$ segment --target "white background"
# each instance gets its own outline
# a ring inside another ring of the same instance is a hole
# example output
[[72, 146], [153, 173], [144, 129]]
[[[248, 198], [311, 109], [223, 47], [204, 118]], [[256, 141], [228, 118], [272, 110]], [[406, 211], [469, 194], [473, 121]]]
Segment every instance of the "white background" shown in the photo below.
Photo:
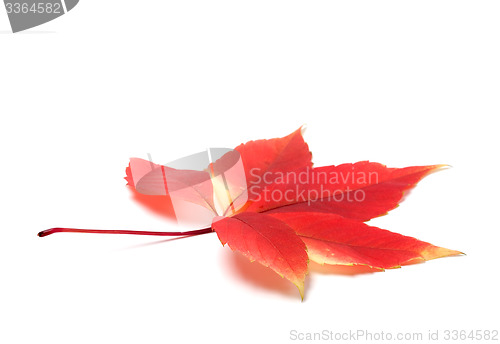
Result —
[[[5, 11], [0, 7], [0, 140], [1, 146], [0, 289], [0, 343], [258, 343], [289, 343], [291, 329], [303, 332], [365, 330], [376, 332], [420, 332], [454, 330], [499, 330], [498, 239], [498, 116], [500, 112], [500, 4], [495, 1], [166, 1], [82, 0], [72, 11], [54, 21], [22, 33], [12, 35]], [[212, 147], [232, 147], [252, 139], [283, 137], [303, 124], [309, 126], [305, 135], [317, 166], [371, 159], [395, 167], [443, 163], [454, 167], [425, 178], [398, 209], [370, 223], [438, 245], [466, 252], [467, 256], [441, 259], [384, 272], [351, 276], [346, 269], [331, 271], [313, 265], [307, 278], [305, 302], [301, 302], [296, 287], [256, 263], [250, 263], [221, 245], [214, 234], [165, 242], [152, 237], [59, 234], [38, 239], [37, 231], [56, 226], [112, 229], [179, 230], [133, 201], [122, 177], [129, 157], [151, 154], [156, 161], [165, 162]]]

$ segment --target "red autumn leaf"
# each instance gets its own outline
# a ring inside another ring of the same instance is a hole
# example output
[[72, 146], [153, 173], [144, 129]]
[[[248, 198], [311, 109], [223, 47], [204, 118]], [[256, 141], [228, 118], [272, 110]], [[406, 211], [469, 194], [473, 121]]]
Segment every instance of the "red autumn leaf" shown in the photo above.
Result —
[[[380, 269], [393, 268], [416, 262], [460, 254], [460, 252], [440, 247], [406, 236], [368, 225], [363, 222], [384, 214], [398, 206], [408, 192], [425, 176], [439, 169], [445, 165], [418, 166], [402, 168], [389, 168], [382, 164], [365, 161], [349, 164], [313, 168], [309, 149], [302, 136], [302, 128], [283, 138], [252, 141], [242, 144], [220, 156], [213, 162], [207, 160], [200, 170], [178, 169], [155, 164], [141, 159], [131, 159], [126, 179], [135, 192], [151, 197], [166, 196], [173, 200], [178, 200], [202, 206], [212, 212], [213, 221], [210, 228], [185, 232], [149, 232], [53, 228], [38, 234], [44, 236], [57, 232], [89, 232], [158, 235], [197, 235], [215, 231], [222, 244], [273, 270], [297, 286], [302, 297], [304, 293], [304, 281], [307, 271], [308, 258], [320, 264], [349, 265], [364, 265]], [[196, 216], [196, 212], [187, 212], [192, 216]]]

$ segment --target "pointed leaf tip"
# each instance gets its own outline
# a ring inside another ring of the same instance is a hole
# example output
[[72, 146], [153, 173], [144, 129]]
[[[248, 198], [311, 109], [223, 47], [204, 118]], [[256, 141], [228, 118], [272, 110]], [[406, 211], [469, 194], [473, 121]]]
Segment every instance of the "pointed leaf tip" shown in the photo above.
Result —
[[421, 255], [424, 260], [429, 260], [446, 257], [464, 255], [466, 255], [462, 252], [432, 245], [431, 245], [421, 252]]

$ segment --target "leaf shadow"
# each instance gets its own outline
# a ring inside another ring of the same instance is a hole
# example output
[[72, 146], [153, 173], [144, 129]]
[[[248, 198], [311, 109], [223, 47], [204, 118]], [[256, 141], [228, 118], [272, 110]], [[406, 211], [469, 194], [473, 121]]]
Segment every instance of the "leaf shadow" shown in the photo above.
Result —
[[310, 273], [317, 273], [325, 275], [328, 274], [334, 275], [349, 276], [353, 277], [354, 276], [366, 274], [370, 274], [378, 272], [383, 272], [384, 270], [363, 265], [354, 265], [350, 266], [346, 265], [330, 265], [326, 264], [322, 265], [311, 261], [309, 263], [309, 269]]
[[167, 218], [173, 221], [177, 221], [174, 210], [172, 202], [169, 196], [161, 195], [147, 195], [139, 193], [138, 191], [131, 187], [129, 187], [132, 199], [151, 212], [162, 217]]
[[[300, 300], [300, 296], [297, 287], [286, 279], [280, 276], [272, 270], [264, 266], [257, 262], [250, 262], [246, 257], [239, 253], [228, 250], [224, 250], [221, 259], [232, 274], [234, 276], [239, 280], [250, 286], [254, 289], [261, 290], [267, 290], [284, 296], [291, 299]], [[307, 288], [307, 278], [306, 276], [306, 290]]]
[[[222, 255], [222, 259], [234, 277], [255, 289], [266, 290], [282, 295], [290, 299], [295, 299], [300, 298], [297, 288], [291, 283], [277, 274], [272, 270], [256, 262], [251, 262], [244, 256], [236, 252], [225, 250]], [[379, 272], [383, 272], [383, 270], [361, 265], [348, 266], [340, 265], [323, 265], [310, 261], [309, 264], [309, 272], [306, 276], [305, 295], [304, 301], [307, 301], [308, 290], [314, 282], [314, 278], [310, 278], [312, 274], [316, 273], [324, 275], [333, 275], [351, 277]]]
[[191, 236], [178, 236], [180, 237], [176, 237], [165, 239], [152, 241], [134, 245], [129, 246], [119, 249], [118, 251], [134, 249], [148, 247], [146, 246], [151, 246], [161, 244], [172, 241], [174, 241], [186, 238], [193, 237]]

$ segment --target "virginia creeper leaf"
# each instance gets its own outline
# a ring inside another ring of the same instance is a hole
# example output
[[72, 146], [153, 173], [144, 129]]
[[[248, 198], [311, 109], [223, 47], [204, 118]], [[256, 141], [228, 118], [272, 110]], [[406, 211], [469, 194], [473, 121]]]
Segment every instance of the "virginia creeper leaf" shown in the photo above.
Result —
[[[125, 178], [142, 203], [150, 196], [155, 202], [145, 202], [149, 207], [173, 212], [178, 219], [183, 216], [194, 217], [202, 209], [212, 227], [185, 232], [152, 232], [63, 228], [54, 228], [38, 233], [43, 236], [58, 232], [135, 234], [173, 236], [206, 234], [215, 231], [222, 244], [271, 269], [297, 286], [302, 298], [309, 259], [320, 264], [343, 265], [363, 265], [379, 269], [394, 268], [411, 263], [460, 254], [460, 252], [436, 246], [417, 239], [368, 225], [363, 222], [384, 214], [398, 206], [408, 192], [425, 176], [440, 169], [445, 165], [416, 166], [403, 168], [390, 168], [378, 163], [366, 161], [313, 168], [311, 155], [300, 128], [288, 136], [267, 140], [252, 141], [239, 145], [233, 150], [225, 148], [213, 148], [175, 161], [166, 166], [135, 158], [131, 159]], [[171, 202], [169, 207], [159, 207], [159, 200]]]

